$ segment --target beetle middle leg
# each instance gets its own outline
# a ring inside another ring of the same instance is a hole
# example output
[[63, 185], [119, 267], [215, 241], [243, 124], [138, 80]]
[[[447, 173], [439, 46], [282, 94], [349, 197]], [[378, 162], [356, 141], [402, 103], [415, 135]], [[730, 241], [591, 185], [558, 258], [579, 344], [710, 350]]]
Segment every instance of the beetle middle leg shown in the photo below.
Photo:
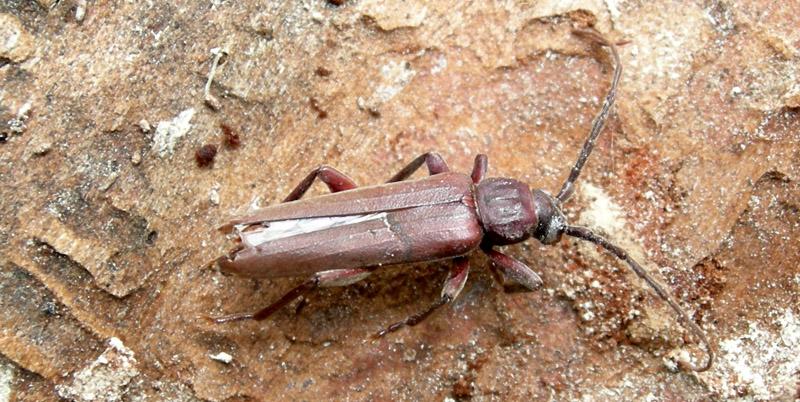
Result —
[[445, 161], [438, 153], [433, 152], [429, 152], [421, 155], [416, 158], [395, 175], [386, 182], [391, 183], [401, 181], [406, 179], [421, 167], [423, 163], [427, 166], [430, 175], [433, 175], [450, 171]]
[[454, 259], [448, 277], [445, 281], [442, 291], [440, 299], [421, 312], [410, 317], [400, 322], [393, 324], [387, 328], [375, 334], [375, 338], [381, 337], [389, 333], [396, 331], [405, 326], [415, 326], [431, 315], [436, 310], [456, 298], [463, 288], [467, 280], [469, 264], [467, 258], [462, 256]]
[[487, 155], [483, 154], [478, 154], [476, 156], [471, 174], [471, 178], [474, 184], [478, 184], [479, 182], [483, 180], [486, 175], [488, 167], [488, 159]]
[[307, 294], [318, 287], [332, 287], [349, 285], [359, 281], [369, 276], [376, 267], [367, 267], [365, 268], [341, 269], [325, 271], [316, 273], [308, 280], [288, 292], [277, 301], [257, 312], [231, 315], [213, 318], [214, 317], [204, 317], [208, 320], [218, 324], [230, 322], [250, 319], [258, 321], [266, 319], [279, 310], [296, 299]]
[[348, 176], [329, 166], [322, 166], [310, 172], [282, 202], [288, 202], [300, 199], [308, 190], [312, 184], [315, 178], [319, 178], [324, 183], [325, 183], [332, 193], [353, 189], [358, 187]]

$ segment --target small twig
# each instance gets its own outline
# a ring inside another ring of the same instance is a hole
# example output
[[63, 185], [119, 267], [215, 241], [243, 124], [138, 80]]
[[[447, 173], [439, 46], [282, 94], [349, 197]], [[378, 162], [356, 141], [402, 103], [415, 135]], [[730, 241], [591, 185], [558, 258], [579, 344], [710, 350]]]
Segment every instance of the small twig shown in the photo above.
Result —
[[211, 85], [214, 78], [220, 61], [220, 60], [228, 53], [218, 48], [213, 48], [211, 51], [215, 56], [210, 69], [208, 77], [204, 90], [204, 98], [206, 105], [215, 111], [220, 109], [221, 106], [219, 102], [210, 92]]

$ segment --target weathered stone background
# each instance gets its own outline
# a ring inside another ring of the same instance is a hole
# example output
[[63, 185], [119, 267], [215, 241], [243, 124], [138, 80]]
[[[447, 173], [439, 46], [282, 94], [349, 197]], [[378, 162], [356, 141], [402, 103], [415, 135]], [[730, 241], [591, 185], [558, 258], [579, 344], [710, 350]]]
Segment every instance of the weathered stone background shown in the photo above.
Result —
[[[0, 354], [0, 400], [214, 400], [436, 400], [470, 398], [477, 400], [789, 400], [800, 397], [800, 133], [800, 22], [797, 1], [496, 1], [347, 1], [340, 7], [324, 1], [205, 1], [3, 0], [0, 4]], [[203, 265], [231, 246], [214, 228], [232, 215], [280, 201], [309, 170], [323, 163], [338, 167], [362, 185], [380, 183], [421, 152], [438, 150], [454, 170], [468, 171], [476, 152], [490, 155], [490, 175], [516, 177], [535, 187], [556, 191], [569, 171], [612, 77], [608, 53], [569, 33], [570, 25], [594, 21], [601, 32], [619, 43], [624, 69], [616, 108], [566, 212], [573, 222], [590, 225], [627, 248], [666, 284], [710, 337], [719, 357], [711, 370], [699, 374], [673, 370], [675, 359], [703, 359], [703, 352], [662, 302], [621, 264], [592, 246], [567, 239], [553, 248], [530, 242], [505, 249], [545, 277], [545, 291], [505, 295], [493, 281], [479, 252], [471, 257], [471, 280], [454, 304], [423, 323], [373, 342], [368, 335], [419, 310], [438, 297], [448, 262], [387, 268], [354, 286], [321, 290], [264, 321], [212, 326], [197, 317], [260, 309], [302, 279], [254, 280], [223, 276]], [[211, 166], [199, 168], [193, 152], [205, 143], [221, 148]], [[228, 124], [243, 140], [238, 149], [225, 146], [219, 123]], [[217, 52], [225, 52], [209, 90], [216, 101], [206, 102], [204, 90]], [[229, 364], [209, 357], [223, 352], [233, 357]]]

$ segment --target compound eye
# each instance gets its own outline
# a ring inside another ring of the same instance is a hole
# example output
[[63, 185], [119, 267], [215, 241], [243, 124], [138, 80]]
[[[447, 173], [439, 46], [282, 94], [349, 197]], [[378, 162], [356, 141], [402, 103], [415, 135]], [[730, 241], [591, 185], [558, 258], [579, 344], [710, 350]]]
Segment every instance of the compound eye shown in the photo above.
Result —
[[562, 212], [558, 201], [545, 191], [538, 189], [532, 190], [534, 212], [538, 220], [538, 223], [531, 234], [535, 238], [544, 244], [553, 244], [559, 242], [567, 226], [567, 222], [565, 217]]

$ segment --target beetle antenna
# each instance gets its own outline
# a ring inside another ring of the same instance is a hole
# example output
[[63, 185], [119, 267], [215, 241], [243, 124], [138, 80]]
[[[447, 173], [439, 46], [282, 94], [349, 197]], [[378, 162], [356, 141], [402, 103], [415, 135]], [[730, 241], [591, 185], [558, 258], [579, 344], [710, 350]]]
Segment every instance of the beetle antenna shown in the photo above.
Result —
[[700, 372], [708, 370], [711, 366], [714, 359], [714, 353], [709, 342], [701, 328], [693, 321], [688, 316], [684, 311], [654, 278], [647, 273], [636, 261], [631, 258], [625, 250], [611, 243], [602, 237], [597, 235], [587, 228], [576, 226], [566, 226], [563, 232], [567, 235], [591, 242], [603, 248], [613, 254], [619, 259], [625, 261], [639, 278], [643, 278], [659, 296], [662, 299], [667, 302], [683, 323], [693, 334], [698, 339], [704, 343], [708, 359], [704, 365], [698, 367], [681, 361], [679, 364], [688, 369], [693, 371]]
[[577, 161], [571, 170], [568, 178], [564, 183], [559, 193], [556, 198], [562, 203], [568, 200], [574, 191], [574, 183], [578, 178], [583, 167], [595, 145], [595, 142], [601, 131], [609, 111], [614, 102], [622, 68], [619, 55], [615, 45], [609, 41], [595, 30], [573, 28], [572, 33], [580, 35], [585, 35], [590, 37], [601, 44], [610, 48], [614, 60], [615, 66], [614, 76], [601, 109], [594, 121], [592, 129], [580, 153]]

